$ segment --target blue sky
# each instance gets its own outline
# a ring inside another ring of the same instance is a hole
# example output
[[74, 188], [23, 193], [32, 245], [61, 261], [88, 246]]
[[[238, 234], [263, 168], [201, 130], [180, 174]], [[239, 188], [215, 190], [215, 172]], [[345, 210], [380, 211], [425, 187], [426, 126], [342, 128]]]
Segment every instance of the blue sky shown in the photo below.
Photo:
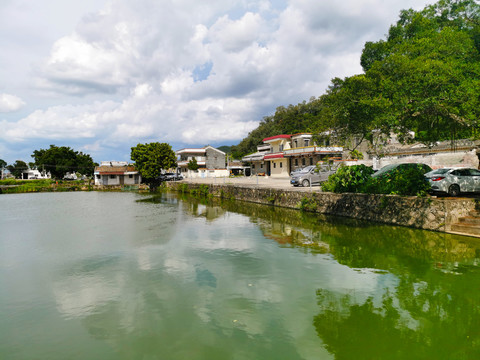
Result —
[[293, 104], [323, 94], [331, 78], [348, 76], [362, 72], [359, 61], [364, 42], [381, 40], [396, 20], [401, 9], [412, 8], [418, 10], [431, 3], [423, 0], [347, 0], [340, 2], [317, 0], [211, 0], [207, 2], [192, 0], [167, 1], [163, 0], [3, 0], [0, 4], [0, 37], [3, 41], [0, 62], [0, 158], [10, 164], [19, 159], [30, 162], [33, 151], [51, 145], [68, 146], [91, 155], [98, 162], [106, 160], [130, 161], [130, 148], [136, 144], [154, 141], [170, 143], [175, 150], [185, 147], [214, 146], [236, 144], [258, 125], [263, 116], [272, 114], [277, 106]]

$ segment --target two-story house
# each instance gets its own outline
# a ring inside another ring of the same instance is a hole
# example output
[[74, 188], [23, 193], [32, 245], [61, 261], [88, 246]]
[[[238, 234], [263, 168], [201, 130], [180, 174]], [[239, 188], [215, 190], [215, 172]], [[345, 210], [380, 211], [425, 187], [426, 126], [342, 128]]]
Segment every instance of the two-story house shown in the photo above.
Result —
[[264, 161], [266, 165], [266, 175], [274, 177], [288, 177], [290, 172], [288, 159], [284, 155], [284, 151], [290, 149], [291, 145], [290, 141], [291, 139], [291, 135], [286, 135], [278, 135], [266, 138], [263, 139], [263, 143], [270, 145], [270, 153], [266, 153], [264, 156]]
[[320, 161], [328, 161], [334, 159], [342, 159], [343, 147], [335, 146], [319, 146], [313, 141], [311, 133], [299, 133], [291, 136], [291, 148], [284, 151], [284, 155], [289, 161], [289, 167], [292, 171], [298, 168], [302, 168], [306, 166], [313, 165]]
[[266, 172], [266, 165], [264, 159], [265, 155], [271, 152], [271, 146], [268, 144], [257, 145], [257, 152], [247, 155], [242, 158], [242, 161], [246, 163], [250, 163], [251, 168], [249, 173], [252, 175], [262, 174], [263, 176]]
[[[181, 173], [186, 178], [203, 177], [221, 177], [230, 175], [226, 165], [226, 154], [223, 152], [211, 146], [206, 146], [202, 148], [187, 148], [176, 151], [178, 167]], [[194, 158], [198, 166], [198, 170], [192, 170], [188, 169], [188, 165]]]

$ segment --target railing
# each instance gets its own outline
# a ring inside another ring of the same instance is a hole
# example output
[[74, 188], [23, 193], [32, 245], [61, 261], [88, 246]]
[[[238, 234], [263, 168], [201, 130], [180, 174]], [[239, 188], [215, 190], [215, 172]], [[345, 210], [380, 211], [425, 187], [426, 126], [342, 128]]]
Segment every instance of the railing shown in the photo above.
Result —
[[325, 147], [313, 146], [310, 146], [306, 147], [302, 147], [290, 149], [284, 151], [285, 156], [294, 155], [300, 155], [310, 153], [335, 153], [342, 152], [344, 148], [340, 147]]

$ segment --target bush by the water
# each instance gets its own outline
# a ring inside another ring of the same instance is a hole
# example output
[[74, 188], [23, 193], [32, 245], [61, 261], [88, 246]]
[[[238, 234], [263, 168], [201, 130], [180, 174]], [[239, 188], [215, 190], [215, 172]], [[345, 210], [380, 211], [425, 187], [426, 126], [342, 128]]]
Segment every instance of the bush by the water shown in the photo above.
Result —
[[409, 195], [425, 196], [430, 188], [430, 184], [426, 181], [423, 170], [419, 168], [395, 169], [379, 177], [372, 177], [373, 169], [364, 165], [355, 165], [353, 166], [343, 166], [339, 168], [337, 172], [329, 177], [328, 181], [322, 185], [322, 190], [331, 192], [340, 193], [350, 192], [353, 193], [386, 194]]
[[330, 175], [327, 181], [322, 184], [322, 190], [337, 193], [343, 193], [347, 192], [356, 193], [363, 192], [367, 184], [371, 180], [371, 176], [374, 172], [372, 168], [364, 165], [355, 165], [351, 166], [341, 166], [334, 174]]

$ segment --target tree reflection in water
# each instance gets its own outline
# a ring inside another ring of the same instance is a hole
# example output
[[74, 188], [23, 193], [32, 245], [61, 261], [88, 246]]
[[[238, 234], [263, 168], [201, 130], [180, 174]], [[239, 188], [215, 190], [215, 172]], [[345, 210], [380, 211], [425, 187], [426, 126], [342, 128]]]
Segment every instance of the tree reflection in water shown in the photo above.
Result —
[[245, 214], [258, 224], [266, 237], [274, 240], [283, 246], [293, 246], [303, 251], [330, 253], [339, 263], [355, 269], [386, 273], [395, 278], [394, 286], [383, 289], [383, 295], [379, 300], [371, 296], [366, 299], [353, 293], [343, 293], [322, 289], [317, 290], [319, 313], [314, 316], [313, 324], [325, 347], [338, 359], [480, 359], [480, 270], [478, 266], [480, 255], [480, 243], [476, 239], [440, 233], [302, 213], [298, 211], [264, 206], [248, 203], [226, 201], [213, 203], [225, 210]]

